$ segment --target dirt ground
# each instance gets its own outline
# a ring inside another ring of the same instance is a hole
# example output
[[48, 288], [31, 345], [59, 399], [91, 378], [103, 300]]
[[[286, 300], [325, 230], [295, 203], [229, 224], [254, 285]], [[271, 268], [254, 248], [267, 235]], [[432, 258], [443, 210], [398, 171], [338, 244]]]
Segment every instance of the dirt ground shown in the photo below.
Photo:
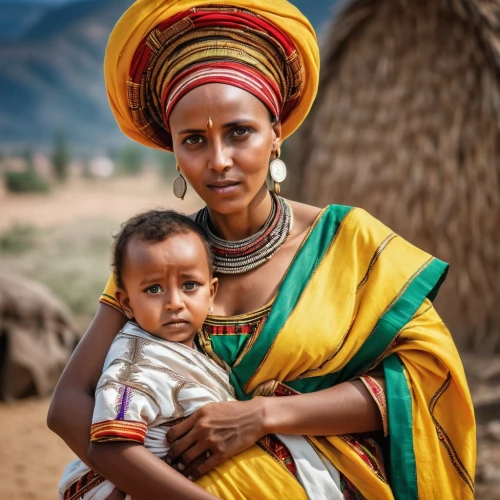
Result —
[[45, 420], [50, 400], [46, 399], [39, 400], [34, 399], [20, 402], [0, 404], [0, 500], [53, 500], [57, 497], [56, 486], [66, 463], [75, 458], [70, 449], [54, 434], [47, 429]]
[[121, 221], [142, 210], [157, 208], [172, 208], [188, 214], [201, 206], [201, 201], [190, 189], [185, 200], [181, 201], [173, 197], [171, 186], [153, 173], [136, 177], [129, 177], [105, 179], [72, 179], [63, 187], [57, 188], [48, 194], [15, 195], [0, 191], [0, 231], [8, 228], [14, 224], [27, 224], [43, 228], [66, 224], [79, 218], [91, 218], [95, 216], [104, 216]]

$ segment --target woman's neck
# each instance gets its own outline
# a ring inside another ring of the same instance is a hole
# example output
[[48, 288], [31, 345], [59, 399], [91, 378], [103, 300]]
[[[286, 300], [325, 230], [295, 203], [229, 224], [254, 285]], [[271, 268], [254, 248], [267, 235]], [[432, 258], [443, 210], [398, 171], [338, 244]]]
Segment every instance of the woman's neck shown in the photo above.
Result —
[[272, 202], [270, 194], [265, 185], [264, 189], [259, 193], [245, 210], [231, 214], [222, 214], [215, 212], [208, 208], [210, 218], [215, 234], [221, 238], [228, 241], [236, 241], [244, 239], [258, 232], [265, 223], [271, 211], [272, 206]]

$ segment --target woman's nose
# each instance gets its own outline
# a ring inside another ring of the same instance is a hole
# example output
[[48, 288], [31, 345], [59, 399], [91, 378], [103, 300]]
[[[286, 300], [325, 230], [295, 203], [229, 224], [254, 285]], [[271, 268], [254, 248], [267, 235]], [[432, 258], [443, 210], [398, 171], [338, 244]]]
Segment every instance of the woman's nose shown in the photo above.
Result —
[[227, 171], [231, 169], [233, 165], [231, 154], [231, 149], [227, 147], [220, 141], [213, 141], [211, 147], [211, 152], [209, 160], [209, 168], [218, 173], [222, 173]]

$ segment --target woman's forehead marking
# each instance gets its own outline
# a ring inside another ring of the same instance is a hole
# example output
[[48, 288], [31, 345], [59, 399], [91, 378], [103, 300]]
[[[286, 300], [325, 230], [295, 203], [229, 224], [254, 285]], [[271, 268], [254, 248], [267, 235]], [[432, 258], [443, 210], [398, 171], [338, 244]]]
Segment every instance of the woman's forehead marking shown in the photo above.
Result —
[[209, 84], [192, 90], [180, 100], [172, 111], [170, 118], [170, 126], [177, 121], [177, 125], [184, 125], [183, 130], [175, 133], [179, 135], [185, 133], [200, 133], [205, 130], [213, 128], [215, 123], [223, 123], [224, 128], [257, 119], [267, 118], [269, 112], [264, 104], [257, 98], [244, 90], [224, 84]]

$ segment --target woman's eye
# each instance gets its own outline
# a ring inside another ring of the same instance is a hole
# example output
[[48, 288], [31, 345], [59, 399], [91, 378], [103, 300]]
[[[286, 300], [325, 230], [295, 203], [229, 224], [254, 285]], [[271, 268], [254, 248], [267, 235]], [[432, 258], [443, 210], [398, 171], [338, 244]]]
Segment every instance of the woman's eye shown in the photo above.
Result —
[[156, 285], [152, 286], [147, 289], [146, 290], [147, 293], [152, 294], [158, 294], [163, 292], [163, 290], [159, 285]]
[[233, 135], [239, 137], [245, 136], [247, 134], [251, 132], [251, 131], [249, 128], [245, 127], [241, 127], [233, 130]]
[[195, 290], [200, 286], [198, 283], [194, 282], [187, 282], [183, 284], [182, 289], [185, 291], [191, 291]]
[[201, 144], [203, 142], [203, 138], [200, 136], [189, 136], [191, 137], [187, 137], [184, 141], [184, 143], [191, 145]]

